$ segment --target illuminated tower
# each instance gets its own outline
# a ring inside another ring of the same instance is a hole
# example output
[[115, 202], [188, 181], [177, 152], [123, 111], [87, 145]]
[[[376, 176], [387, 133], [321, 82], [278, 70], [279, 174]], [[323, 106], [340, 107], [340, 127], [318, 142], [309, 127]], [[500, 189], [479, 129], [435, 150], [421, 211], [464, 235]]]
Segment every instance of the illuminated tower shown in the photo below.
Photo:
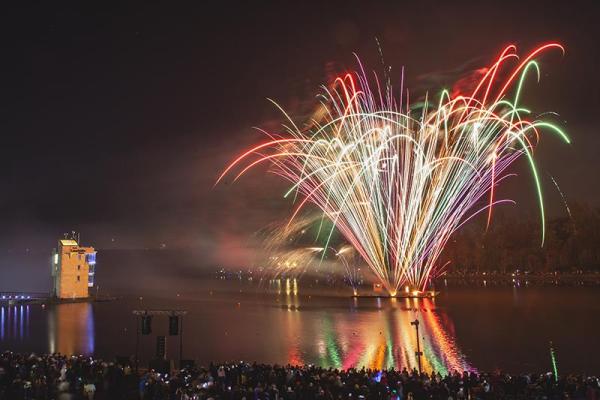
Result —
[[74, 239], [60, 239], [58, 245], [58, 249], [53, 249], [52, 262], [53, 294], [55, 297], [63, 299], [84, 298], [89, 297], [89, 288], [94, 286], [94, 281], [96, 258], [96, 250], [92, 247], [83, 247], [79, 246], [78, 242]]

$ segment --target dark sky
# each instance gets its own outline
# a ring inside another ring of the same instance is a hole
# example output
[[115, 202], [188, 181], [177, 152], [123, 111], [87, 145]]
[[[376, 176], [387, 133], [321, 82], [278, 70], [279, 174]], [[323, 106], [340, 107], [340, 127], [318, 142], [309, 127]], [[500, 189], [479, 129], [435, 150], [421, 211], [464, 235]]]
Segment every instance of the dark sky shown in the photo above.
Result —
[[[565, 58], [555, 54], [544, 59], [541, 86], [528, 88], [527, 102], [536, 112], [559, 111], [574, 144], [565, 146], [548, 136], [537, 150], [542, 171], [555, 175], [569, 201], [600, 204], [597, 116], [600, 104], [599, 66], [600, 12], [591, 2], [471, 2], [222, 2], [197, 2], [80, 2], [71, 7], [61, 7], [55, 2], [16, 3], [1, 12], [0, 127], [3, 139], [0, 148], [0, 178], [3, 189], [0, 195], [0, 254], [12, 254], [11, 258], [0, 257], [0, 268], [16, 268], [25, 249], [48, 254], [62, 231], [81, 230], [83, 242], [100, 248], [189, 247], [206, 250], [206, 262], [240, 263], [246, 255], [246, 243], [252, 233], [284, 215], [289, 207], [280, 199], [277, 178], [262, 179], [262, 173], [248, 176], [242, 183], [211, 188], [216, 176], [232, 156], [261, 137], [250, 128], [274, 124], [280, 117], [266, 98], [274, 98], [292, 112], [302, 110], [331, 72], [355, 67], [352, 52], [357, 52], [365, 64], [377, 70], [380, 66], [376, 37], [382, 45], [385, 60], [398, 74], [402, 65], [406, 67], [408, 87], [422, 87], [424, 77], [442, 76], [471, 60], [483, 67], [508, 43], [516, 43], [522, 52], [550, 40], [559, 40], [568, 48]], [[559, 200], [548, 181], [544, 184], [553, 213], [560, 213]], [[535, 213], [535, 200], [527, 188], [522, 214]]]

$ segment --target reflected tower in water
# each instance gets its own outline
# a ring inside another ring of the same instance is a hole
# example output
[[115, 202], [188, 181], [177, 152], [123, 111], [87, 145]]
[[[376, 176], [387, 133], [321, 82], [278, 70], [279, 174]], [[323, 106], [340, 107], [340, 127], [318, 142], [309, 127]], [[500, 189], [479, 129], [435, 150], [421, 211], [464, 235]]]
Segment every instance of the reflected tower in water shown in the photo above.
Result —
[[95, 348], [95, 338], [93, 309], [92, 304], [85, 302], [80, 303], [60, 304], [49, 309], [48, 316], [48, 348], [51, 353], [92, 355]]

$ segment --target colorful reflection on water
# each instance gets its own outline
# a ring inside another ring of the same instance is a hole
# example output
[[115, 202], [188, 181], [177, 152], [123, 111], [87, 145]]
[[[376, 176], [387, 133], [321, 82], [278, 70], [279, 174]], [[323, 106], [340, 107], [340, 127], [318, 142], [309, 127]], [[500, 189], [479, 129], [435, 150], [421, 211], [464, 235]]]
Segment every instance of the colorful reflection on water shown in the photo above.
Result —
[[[292, 294], [286, 294], [284, 303], [288, 313], [285, 330], [287, 334], [285, 340], [288, 347], [288, 362], [292, 364], [312, 363], [325, 367], [343, 368], [362, 367], [381, 369], [386, 368], [417, 368], [418, 362], [415, 353], [417, 349], [417, 338], [415, 329], [411, 324], [415, 319], [419, 321], [420, 348], [423, 354], [421, 358], [423, 371], [438, 371], [443, 374], [456, 370], [461, 371], [476, 371], [456, 344], [454, 327], [443, 311], [436, 309], [434, 299], [354, 299], [355, 307], [350, 310], [320, 310], [317, 318], [302, 314], [314, 311], [304, 310], [298, 297]], [[367, 302], [374, 302], [376, 310], [360, 307]], [[309, 333], [312, 338], [303, 338], [296, 336], [297, 332]], [[313, 327], [305, 326], [312, 321]]]
[[[436, 307], [435, 300], [425, 299], [326, 298], [301, 295], [296, 281], [292, 279], [273, 282], [271, 293], [259, 296], [240, 294], [235, 298], [229, 295], [206, 302], [193, 302], [182, 306], [190, 311], [185, 321], [186, 333], [184, 340], [186, 353], [200, 362], [241, 359], [274, 363], [309, 364], [345, 369], [353, 367], [411, 369], [418, 366], [416, 355], [417, 340], [412, 321], [418, 320], [423, 370], [444, 372], [475, 370], [457, 344], [454, 325], [443, 308]], [[109, 303], [94, 306], [89, 303], [62, 304], [44, 307], [40, 305], [0, 306], [0, 348], [22, 351], [37, 351], [94, 355], [111, 358], [118, 354], [129, 355], [135, 346], [136, 328], [130, 310], [140, 305], [134, 301]], [[159, 318], [155, 320], [153, 336], [141, 338], [142, 357], [151, 355], [155, 336], [166, 330], [168, 323]], [[147, 307], [163, 307], [163, 301], [155, 301]], [[99, 349], [96, 342], [97, 332], [101, 341]]]
[[[136, 343], [136, 325], [131, 311], [139, 308], [158, 309], [174, 308], [188, 310], [184, 324], [184, 354], [202, 365], [215, 361], [240, 360], [272, 363], [315, 364], [327, 367], [347, 368], [352, 366], [408, 368], [417, 367], [415, 329], [409, 323], [418, 319], [423, 368], [427, 371], [473, 370], [492, 371], [498, 368], [511, 372], [522, 372], [525, 365], [529, 370], [548, 371], [552, 369], [548, 344], [552, 340], [560, 370], [581, 372], [600, 369], [598, 357], [586, 357], [590, 350], [600, 347], [598, 320], [588, 317], [599, 313], [598, 288], [459, 289], [448, 289], [435, 299], [400, 299], [348, 298], [351, 292], [345, 288], [334, 297], [322, 296], [290, 278], [289, 285], [285, 278], [263, 286], [240, 285], [232, 288], [231, 282], [224, 282], [221, 291], [212, 280], [196, 294], [187, 298], [174, 294], [169, 298], [130, 298], [109, 302], [48, 305], [0, 305], [0, 351], [11, 350], [24, 353], [58, 351], [62, 353], [92, 354], [109, 360], [119, 355], [133, 355]], [[168, 335], [168, 320], [158, 317], [153, 323], [153, 334], [140, 338], [140, 356], [146, 361], [155, 355], [156, 335]], [[179, 352], [179, 339], [170, 337], [168, 354], [177, 359]], [[572, 347], [573, 340], [587, 345]], [[569, 324], [564, 324], [564, 315], [569, 315]]]

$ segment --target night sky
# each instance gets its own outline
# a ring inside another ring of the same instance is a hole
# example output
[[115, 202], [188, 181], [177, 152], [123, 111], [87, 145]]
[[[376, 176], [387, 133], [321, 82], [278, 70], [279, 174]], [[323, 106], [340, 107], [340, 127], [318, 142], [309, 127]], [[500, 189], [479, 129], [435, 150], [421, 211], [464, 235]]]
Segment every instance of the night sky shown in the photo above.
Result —
[[[251, 174], [239, 184], [212, 188], [216, 176], [230, 158], [261, 138], [252, 126], [276, 128], [282, 118], [266, 98], [274, 98], [293, 114], [308, 110], [320, 86], [337, 73], [355, 68], [354, 51], [369, 68], [382, 71], [377, 42], [398, 83], [401, 66], [406, 69], [406, 84], [416, 92], [451, 83], [470, 69], [487, 65], [506, 44], [516, 43], [522, 53], [541, 43], [556, 39], [566, 46], [566, 55], [552, 54], [542, 59], [542, 84], [529, 86], [525, 101], [535, 112], [556, 111], [574, 142], [568, 147], [548, 135], [537, 149], [540, 170], [555, 177], [569, 201], [600, 205], [597, 117], [600, 104], [599, 66], [600, 12], [591, 2], [552, 2], [445, 3], [395, 1], [391, 2], [302, 2], [185, 3], [181, 2], [119, 2], [114, 5], [86, 2], [70, 7], [59, 7], [54, 1], [3, 8], [1, 25], [0, 127], [3, 137], [0, 156], [2, 191], [0, 195], [0, 277], [25, 277], [31, 263], [26, 262], [27, 253], [49, 254], [62, 232], [80, 230], [83, 243], [102, 249], [193, 248], [206, 255], [197, 265], [239, 265], [252, 255], [252, 233], [287, 214], [290, 206], [280, 196], [283, 186], [276, 177], [263, 178], [263, 170]], [[528, 176], [512, 188], [519, 203], [517, 212], [535, 216], [536, 204]], [[551, 214], [564, 213], [558, 196], [547, 178], [544, 185]]]

